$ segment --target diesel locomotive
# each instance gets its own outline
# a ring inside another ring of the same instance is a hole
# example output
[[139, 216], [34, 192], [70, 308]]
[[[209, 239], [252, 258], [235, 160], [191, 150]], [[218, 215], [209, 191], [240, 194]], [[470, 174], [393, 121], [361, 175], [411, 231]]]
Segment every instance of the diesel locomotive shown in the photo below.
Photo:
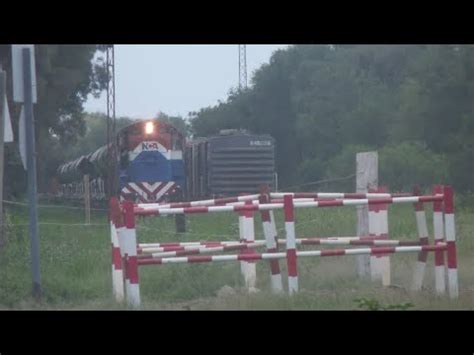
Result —
[[[219, 134], [209, 137], [196, 138], [187, 141], [183, 135], [170, 124], [157, 120], [143, 120], [132, 124], [120, 130], [116, 137], [117, 151], [117, 164], [118, 194], [122, 200], [130, 198], [141, 203], [159, 202], [233, 196], [245, 193], [254, 193], [259, 191], [260, 186], [267, 185], [273, 190], [277, 188], [275, 165], [275, 140], [269, 135], [255, 135], [243, 130], [222, 130]], [[84, 191], [83, 176], [88, 175], [90, 179], [91, 198], [95, 200], [105, 200], [107, 195], [108, 167], [107, 161], [110, 157], [107, 146], [103, 146], [95, 151], [60, 166], [57, 171], [61, 197], [82, 199]]]
[[[178, 191], [182, 192], [185, 187], [185, 178], [183, 152], [185, 144], [185, 138], [179, 131], [170, 124], [156, 120], [147, 120], [134, 123], [120, 130], [116, 136], [118, 167], [119, 194], [122, 199], [130, 197], [140, 202], [157, 202], [168, 199]], [[103, 146], [91, 154], [82, 156], [59, 167], [57, 171], [61, 194], [67, 198], [80, 198], [83, 193], [83, 176], [87, 174], [90, 178], [91, 197], [96, 200], [105, 199], [107, 195], [108, 167], [107, 161], [110, 157], [107, 146]]]

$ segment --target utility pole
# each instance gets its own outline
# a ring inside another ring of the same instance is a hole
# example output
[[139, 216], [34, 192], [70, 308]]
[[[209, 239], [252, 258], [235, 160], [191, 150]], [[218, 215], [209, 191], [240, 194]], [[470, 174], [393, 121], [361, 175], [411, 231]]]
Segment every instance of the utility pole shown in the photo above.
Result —
[[238, 46], [239, 52], [239, 91], [245, 90], [247, 87], [247, 71], [246, 50], [246, 45], [240, 45]]
[[6, 73], [2, 70], [1, 63], [0, 66], [0, 250], [3, 244], [4, 230], [3, 205], [3, 188], [4, 166], [4, 137], [5, 133], [4, 130], [4, 126], [6, 118], [4, 114], [5, 109], [4, 104], [5, 106], [6, 84]]
[[33, 111], [33, 97], [31, 59], [32, 53], [29, 48], [22, 48], [23, 60], [23, 65], [24, 107], [25, 117], [26, 139], [28, 187], [29, 209], [29, 229], [31, 249], [31, 258], [33, 278], [33, 297], [37, 300], [41, 298], [40, 268], [39, 267], [39, 250], [38, 227], [37, 204], [36, 158], [36, 152], [35, 135]]
[[107, 149], [107, 155], [108, 157], [107, 162], [108, 166], [107, 171], [107, 197], [109, 198], [118, 194], [117, 158], [116, 135], [116, 124], [115, 101], [115, 68], [114, 45], [106, 45], [106, 59], [107, 81]]
[[13, 100], [23, 106], [20, 114], [19, 131], [19, 148], [25, 170], [27, 171], [29, 212], [29, 228], [30, 244], [31, 262], [33, 285], [33, 297], [37, 300], [41, 300], [40, 265], [39, 250], [38, 227], [37, 200], [36, 146], [35, 141], [34, 116], [33, 105], [37, 102], [35, 56], [34, 45], [12, 45], [12, 68], [13, 90]]

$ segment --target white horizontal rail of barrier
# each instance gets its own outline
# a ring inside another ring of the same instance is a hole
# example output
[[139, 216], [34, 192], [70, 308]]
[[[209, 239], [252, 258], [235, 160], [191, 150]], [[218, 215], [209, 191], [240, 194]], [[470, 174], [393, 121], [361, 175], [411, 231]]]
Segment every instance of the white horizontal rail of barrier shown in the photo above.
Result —
[[258, 200], [260, 194], [254, 194], [252, 195], [246, 195], [234, 197], [215, 199], [201, 200], [197, 201], [179, 202], [160, 204], [162, 203], [154, 203], [138, 204], [137, 207], [142, 208], [152, 208], [156, 209], [167, 208], [172, 208], [195, 207], [212, 206], [220, 204], [224, 204], [237, 203], [249, 201]]
[[[176, 257], [185, 255], [202, 254], [208, 254], [255, 248], [266, 246], [265, 245], [265, 241], [259, 241], [252, 243], [239, 243], [216, 246], [192, 246], [176, 247], [175, 250], [163, 248], [146, 248], [142, 249], [141, 253], [142, 258], [149, 257], [157, 258], [172, 257]], [[363, 245], [368, 246], [417, 246], [421, 244], [417, 241], [384, 240], [310, 240], [301, 239], [296, 241], [297, 245], [313, 246], [316, 245], [355, 245], [359, 246]], [[286, 244], [286, 239], [277, 240], [279, 244]]]
[[299, 193], [289, 192], [285, 193], [285, 192], [280, 193], [272, 192], [270, 194], [270, 198], [275, 199], [282, 199], [286, 195], [290, 195], [296, 200], [302, 198], [308, 198], [312, 199], [316, 198], [327, 199], [354, 199], [377, 198], [402, 197], [408, 197], [413, 195], [410, 193], [333, 193], [323, 193], [303, 192]]
[[[197, 241], [195, 242], [175, 242], [153, 243], [139, 243], [137, 248], [158, 247], [171, 247], [194, 246], [224, 245], [235, 244], [242, 244], [246, 242], [238, 241]], [[384, 239], [379, 236], [338, 236], [320, 237], [316, 237], [296, 238], [297, 241], [318, 239], [319, 240], [371, 240]], [[283, 243], [286, 242], [286, 239], [279, 239], [279, 243]], [[262, 241], [264, 240], [256, 240], [256, 242]]]
[[[349, 249], [316, 250], [318, 251], [296, 251], [296, 257], [320, 257], [333, 256], [356, 255], [376, 255], [392, 253], [405, 253], [425, 251], [430, 252], [442, 250], [446, 250], [448, 244], [444, 243], [440, 243], [436, 245], [423, 246], [389, 247], [359, 248]], [[275, 253], [249, 254], [218, 255], [210, 256], [188, 256], [180, 257], [160, 258], [138, 259], [138, 265], [151, 265], [173, 263], [196, 263], [219, 262], [235, 261], [250, 260], [254, 261], [261, 260], [282, 259], [286, 258], [286, 252], [279, 252]]]
[[[216, 212], [260, 211], [265, 210], [283, 209], [284, 203], [278, 203], [262, 204], [252, 203], [254, 204], [239, 206], [210, 206], [175, 208], [135, 208], [135, 214], [144, 216], [149, 215], [162, 215], [185, 214], [211, 213]], [[307, 202], [295, 202], [293, 207], [298, 208], [339, 207], [346, 206], [359, 206], [375, 204], [392, 204], [415, 203], [422, 203], [439, 201], [443, 201], [443, 195], [429, 195], [427, 196], [397, 197], [369, 199], [350, 199], [334, 200]]]

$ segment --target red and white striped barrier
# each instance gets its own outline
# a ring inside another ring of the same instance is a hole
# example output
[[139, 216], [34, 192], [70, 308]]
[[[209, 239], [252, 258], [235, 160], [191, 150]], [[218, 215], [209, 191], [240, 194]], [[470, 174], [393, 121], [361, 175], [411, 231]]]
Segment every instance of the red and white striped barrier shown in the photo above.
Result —
[[448, 186], [444, 186], [444, 207], [445, 227], [445, 231], [447, 248], [448, 286], [449, 294], [452, 299], [457, 298], [459, 294], [456, 250], [455, 226], [454, 213], [454, 195], [452, 187]]
[[284, 192], [282, 193], [270, 193], [271, 199], [283, 199], [285, 195], [289, 195], [296, 199], [362, 199], [379, 198], [402, 197], [407, 197], [412, 196], [412, 194], [406, 193], [395, 193], [391, 194], [389, 193], [324, 193], [302, 192], [293, 193], [289, 192]]
[[[429, 242], [429, 235], [427, 225], [426, 216], [423, 203], [414, 203], [417, 229], [420, 245], [427, 245]], [[425, 272], [428, 253], [424, 252], [420, 252], [418, 255], [418, 259], [416, 265], [414, 273], [413, 284], [412, 288], [414, 291], [418, 291], [422, 289], [423, 281]], [[421, 194], [420, 190], [417, 186], [414, 190], [414, 195], [419, 195]]]
[[[280, 203], [283, 203], [283, 195], [292, 195], [295, 201], [300, 199], [304, 202], [313, 201], [319, 199], [358, 199], [369, 198], [392, 197], [402, 197], [411, 196], [411, 194], [403, 193], [390, 194], [386, 193], [370, 193], [366, 194], [356, 193], [269, 193], [270, 199], [281, 199]], [[237, 203], [238, 205], [242, 202], [258, 200], [261, 194], [253, 194], [249, 195], [245, 195], [234, 197], [221, 198], [195, 201], [170, 203], [149, 203], [137, 204], [138, 208], [152, 209], [169, 208], [182, 208], [193, 207], [212, 206], [225, 205]]]
[[120, 235], [123, 240], [123, 244], [125, 263], [125, 286], [128, 304], [133, 307], [137, 308], [140, 304], [139, 274], [138, 269], [137, 246], [135, 223], [134, 206], [132, 201], [126, 201], [123, 203], [124, 211], [124, 216], [125, 228]]
[[286, 255], [287, 259], [288, 279], [288, 289], [290, 295], [298, 291], [298, 280], [297, 265], [296, 242], [295, 232], [294, 217], [294, 212], [293, 197], [288, 195], [284, 197], [284, 212], [285, 220], [286, 242]]
[[[248, 205], [234, 206], [214, 206], [208, 207], [204, 206], [200, 207], [170, 208], [157, 209], [157, 208], [146, 208], [135, 207], [135, 215], [146, 216], [162, 215], [185, 214], [195, 214], [225, 212], [263, 211], [266, 210], [283, 209], [283, 203], [257, 204], [252, 203]], [[409, 203], [426, 202], [443, 201], [443, 194], [438, 195], [419, 196], [407, 197], [402, 197], [394, 198], [390, 197], [369, 199], [337, 200], [332, 200], [312, 202], [300, 202], [294, 203], [294, 207], [299, 208], [318, 208], [331, 207], [354, 206], [381, 204], [392, 204]]]
[[[165, 248], [188, 247], [186, 246], [195, 247], [213, 247], [225, 245], [230, 245], [243, 243], [240, 241], [198, 241], [194, 242], [175, 242], [153, 243], [138, 243], [138, 250], [142, 249], [151, 248]], [[304, 241], [310, 242], [314, 240], [319, 241], [323, 241], [327, 240], [329, 242], [342, 240], [353, 241], [369, 241], [381, 239], [379, 237], [369, 236], [338, 236], [336, 237], [311, 237], [296, 239], [297, 243]], [[278, 239], [278, 244], [286, 244], [286, 239]], [[164, 251], [185, 250], [183, 249], [172, 249], [164, 250], [164, 249], [159, 251]]]
[[[255, 229], [254, 222], [253, 211], [243, 211], [239, 216], [239, 234], [241, 242], [247, 243], [247, 245], [251, 245], [255, 240], [255, 235], [254, 233]], [[256, 280], [257, 276], [256, 271], [256, 264], [250, 260], [251, 261], [242, 260], [241, 263], [241, 272], [244, 279], [245, 285], [248, 290], [255, 289], [256, 285]], [[242, 254], [251, 254], [255, 251], [248, 247], [240, 249]], [[253, 203], [250, 201], [246, 201], [245, 204], [247, 205]]]
[[114, 297], [117, 302], [122, 302], [124, 299], [124, 277], [122, 265], [121, 249], [120, 248], [118, 234], [118, 229], [123, 228], [123, 223], [121, 220], [121, 213], [119, 203], [116, 197], [112, 197], [109, 204], [110, 224], [111, 237], [112, 249], [112, 275], [113, 291]]
[[215, 199], [204, 200], [184, 202], [168, 203], [160, 203], [138, 204], [137, 207], [140, 208], [149, 208], [153, 209], [168, 208], [179, 208], [196, 207], [209, 206], [226, 205], [232, 203], [236, 203], [250, 201], [259, 199], [260, 194], [254, 194], [252, 195], [244, 195], [236, 197], [221, 198]]
[[[252, 242], [242, 241], [202, 242], [165, 243], [161, 243], [139, 244], [138, 250], [138, 254], [176, 252], [180, 252], [193, 251], [199, 249], [208, 249], [222, 247], [235, 247], [242, 246], [243, 249], [250, 244], [255, 248], [265, 246], [268, 242], [265, 240], [256, 240]], [[390, 240], [383, 238], [371, 236], [363, 236], [359, 237], [318, 237], [296, 238], [296, 245], [394, 245], [407, 246], [422, 245], [417, 241], [410, 241]], [[286, 245], [286, 239], [277, 239], [277, 243], [281, 245]]]
[[[262, 247], [266, 245], [266, 241], [256, 241], [252, 243], [239, 243], [216, 246], [188, 246], [163, 248], [155, 248], [143, 249], [141, 254], [138, 257], [142, 259], [152, 257], [156, 258], [175, 257], [188, 255], [207, 254], [239, 250], [247, 250]], [[417, 241], [383, 240], [339, 240], [312, 238], [303, 238], [301, 239], [296, 239], [296, 245], [336, 245], [379, 246], [417, 246], [421, 244]], [[286, 244], [286, 240], [284, 239], [278, 240], [279, 244]]]
[[[171, 247], [198, 246], [205, 246], [210, 247], [215, 246], [219, 246], [223, 245], [241, 243], [240, 241], [198, 241], [194, 242], [175, 242], [153, 243], [138, 243], [138, 250], [145, 248], [160, 248], [160, 247], [164, 248]], [[172, 250], [178, 250], [176, 249], [169, 249]]]
[[[266, 243], [266, 248], [267, 253], [271, 253], [278, 252], [277, 233], [273, 211], [261, 211], [262, 227]], [[277, 293], [282, 293], [283, 289], [282, 278], [280, 270], [279, 262], [276, 258], [275, 260], [270, 260], [271, 282], [271, 286], [272, 292]], [[269, 202], [269, 198], [268, 191], [263, 191], [259, 199], [259, 203], [264, 204]]]
[[[433, 205], [433, 222], [434, 240], [435, 244], [439, 243], [444, 241], [444, 231], [443, 214], [443, 210], [442, 201], [435, 201]], [[440, 295], [444, 294], [446, 289], [445, 282], [445, 271], [444, 254], [441, 252], [437, 252], [435, 255], [435, 285], [436, 293]], [[433, 193], [437, 194], [442, 192], [442, 185], [435, 185], [433, 188]]]
[[[369, 233], [372, 236], [388, 239], [388, 205], [384, 204], [378, 205], [369, 205], [368, 211]], [[390, 257], [386, 255], [374, 255], [370, 257], [370, 268], [372, 281], [382, 279], [382, 286], [389, 286], [391, 282]], [[368, 191], [375, 193], [386, 193], [387, 189], [383, 187], [379, 187]]]
[[[246, 245], [250, 243], [244, 242], [234, 241], [228, 242], [192, 243], [178, 243], [183, 245], [170, 245], [160, 246], [160, 243], [154, 244], [140, 244], [140, 245], [137, 250], [139, 254], [160, 253], [164, 253], [172, 251], [187, 251], [199, 249], [216, 248], [225, 246]], [[264, 244], [265, 241], [261, 240], [261, 241], [256, 242], [259, 246]]]
[[[123, 209], [125, 228], [116, 228], [120, 247], [124, 257], [126, 296], [129, 305], [136, 307], [140, 305], [140, 297], [138, 267], [144, 265], [175, 263], [190, 263], [240, 261], [253, 266], [257, 260], [277, 261], [281, 259], [287, 259], [288, 279], [288, 289], [290, 296], [299, 290], [298, 282], [297, 261], [298, 257], [318, 257], [352, 255], [367, 255], [383, 257], [393, 253], [416, 252], [420, 256], [430, 252], [435, 252], [436, 278], [436, 288], [438, 293], [445, 289], [445, 285], [441, 286], [439, 266], [443, 266], [443, 282], [445, 277], [444, 268], [444, 258], [440, 259], [439, 255], [447, 254], [449, 294], [451, 298], [458, 298], [458, 284], [455, 235], [453, 193], [451, 187], [436, 187], [433, 195], [393, 197], [394, 195], [378, 193], [385, 196], [375, 197], [376, 193], [363, 194], [369, 198], [308, 201], [294, 201], [293, 195], [285, 195], [282, 203], [267, 203], [269, 198], [260, 197], [259, 201], [247, 200], [244, 205], [210, 206], [170, 208], [148, 208], [134, 207], [133, 202], [124, 202]], [[176, 243], [146, 243], [136, 244], [135, 215], [160, 215], [184, 213], [208, 213], [210, 212], [237, 212], [242, 215], [239, 222], [240, 241], [227, 241], [217, 242], [207, 241]], [[372, 214], [370, 236], [354, 237], [306, 238], [296, 239], [294, 212], [295, 208], [353, 206], [368, 205]], [[387, 204], [414, 203], [417, 213], [418, 241], [388, 240]], [[419, 206], [427, 202], [434, 202], [434, 231], [436, 244], [426, 245], [427, 235], [426, 216], [422, 215]], [[340, 249], [297, 251], [296, 245], [370, 245], [370, 248]], [[274, 209], [284, 209], [286, 239], [278, 239], [272, 213]], [[253, 211], [261, 211], [265, 239], [255, 241]], [[272, 290], [281, 292], [282, 284], [278, 264], [271, 263], [272, 275]], [[419, 288], [423, 281], [424, 270], [415, 272], [414, 285]], [[256, 282], [256, 273], [246, 277], [246, 287], [254, 287]], [[249, 251], [234, 255], [203, 255], [208, 254], [227, 252], [232, 250]], [[253, 249], [265, 246], [267, 253], [258, 253]], [[278, 252], [277, 248], [279, 244], [286, 244], [286, 251]], [[120, 226], [119, 218], [113, 217], [114, 222]], [[445, 230], [443, 224], [443, 203], [445, 216]], [[280, 275], [279, 282], [274, 280], [274, 275]], [[443, 238], [443, 232], [446, 232], [446, 243]], [[417, 271], [422, 269], [417, 265]], [[274, 270], [272, 265], [278, 266]], [[311, 198], [323, 198], [319, 196]]]
[[[325, 257], [351, 255], [374, 255], [400, 253], [414, 253], [422, 251], [428, 252], [447, 251], [447, 246], [444, 242], [436, 245], [417, 246], [397, 247], [376, 247], [368, 248], [346, 249], [336, 249], [309, 251], [296, 251], [296, 257]], [[138, 259], [138, 265], [155, 265], [171, 263], [203, 263], [212, 262], [245, 261], [270, 260], [275, 259], [283, 259], [287, 258], [287, 253], [283, 252], [276, 252], [278, 253], [246, 254], [222, 255], [205, 255], [189, 256], [170, 258], [158, 258]]]
[[[205, 246], [194, 246], [182, 247], [181, 246], [182, 250], [165, 251], [161, 251], [157, 250], [158, 248], [145, 249], [143, 254], [139, 254], [139, 259], [147, 258], [151, 257], [155, 258], [176, 257], [188, 255], [205, 254], [210, 254], [214, 253], [241, 250], [252, 250], [252, 253], [254, 253], [253, 248], [261, 247], [265, 245], [265, 241], [258, 241], [251, 243], [241, 243], [216, 246], [209, 247]], [[244, 278], [247, 275], [243, 274]]]
[[[350, 237], [346, 238], [306, 238], [296, 239], [296, 244], [299, 245], [363, 245], [386, 246], [418, 246], [421, 244], [417, 241], [409, 241], [395, 240], [381, 239], [377, 237]], [[284, 243], [284, 240], [278, 240], [279, 243]]]

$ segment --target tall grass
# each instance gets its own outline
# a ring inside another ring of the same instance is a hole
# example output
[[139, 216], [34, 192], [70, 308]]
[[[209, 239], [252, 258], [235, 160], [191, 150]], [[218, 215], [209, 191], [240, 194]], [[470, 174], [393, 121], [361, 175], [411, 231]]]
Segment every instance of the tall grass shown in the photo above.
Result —
[[[193, 264], [180, 264], [143, 267], [140, 271], [141, 291], [144, 309], [359, 309], [358, 299], [374, 300], [383, 305], [412, 304], [414, 309], [474, 309], [474, 219], [473, 211], [465, 209], [456, 214], [459, 262], [460, 298], [456, 302], [433, 296], [433, 271], [431, 254], [426, 277], [426, 290], [416, 294], [408, 291], [417, 254], [395, 255], [391, 257], [393, 287], [383, 288], [377, 283], [359, 279], [356, 274], [354, 257], [303, 258], [298, 261], [301, 292], [293, 297], [271, 295], [269, 291], [269, 266], [264, 262], [257, 264], [257, 286], [262, 292], [249, 295], [244, 292], [239, 263]], [[9, 224], [6, 243], [0, 253], [0, 308], [15, 309], [35, 308], [48, 309], [121, 309], [126, 307], [114, 303], [111, 292], [111, 255], [109, 230], [105, 213], [95, 211], [90, 226], [78, 225], [84, 221], [83, 210], [40, 208], [40, 251], [42, 284], [44, 296], [41, 304], [37, 304], [30, 299], [31, 286], [30, 256], [26, 207], [8, 208]], [[190, 215], [186, 218], [187, 234], [175, 234], [174, 217], [140, 218], [137, 222], [138, 240], [144, 242], [215, 240], [238, 240], [238, 220], [234, 214]], [[341, 235], [355, 235], [356, 213], [353, 207], [332, 209], [303, 209], [296, 212], [296, 231], [298, 237]], [[417, 239], [414, 214], [411, 206], [391, 206], [389, 212], [389, 228], [393, 239]], [[225, 297], [216, 297], [217, 291], [225, 285], [232, 287], [236, 294]], [[255, 214], [256, 239], [263, 238], [260, 216]], [[284, 237], [281, 210], [275, 213], [278, 228]], [[285, 260], [280, 261], [283, 277], [286, 273]], [[427, 213], [431, 227], [431, 214]]]

